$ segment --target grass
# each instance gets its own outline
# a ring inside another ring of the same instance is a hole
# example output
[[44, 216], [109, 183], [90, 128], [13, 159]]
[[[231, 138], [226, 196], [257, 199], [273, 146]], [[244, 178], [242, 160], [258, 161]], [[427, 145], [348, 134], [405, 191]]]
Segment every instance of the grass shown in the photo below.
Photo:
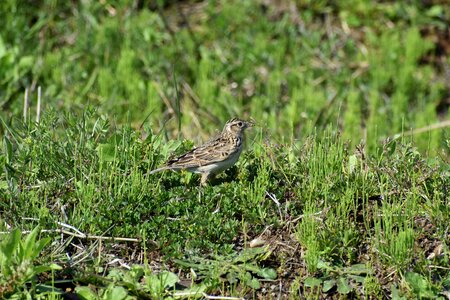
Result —
[[[256, 1], [223, 1], [149, 4], [130, 1], [68, 4], [44, 1], [34, 7], [7, 0], [0, 3], [0, 102], [1, 110], [0, 195], [0, 258], [2, 265], [0, 292], [1, 297], [62, 298], [73, 292], [84, 298], [196, 298], [217, 295], [251, 298], [335, 298], [356, 297], [379, 298], [444, 298], [450, 287], [449, 252], [449, 177], [448, 90], [444, 70], [449, 62], [442, 36], [448, 26], [449, 10], [439, 3], [376, 3], [369, 1], [316, 2], [298, 1], [289, 6], [264, 4]], [[237, 165], [222, 174], [206, 187], [199, 187], [199, 178], [189, 173], [166, 172], [146, 175], [173, 155], [179, 154], [213, 134], [230, 116], [254, 117], [258, 125], [248, 136], [245, 150]], [[37, 87], [42, 87], [40, 120], [35, 122]], [[23, 118], [24, 89], [28, 88], [27, 118]], [[30, 234], [22, 239], [18, 230]]]
[[[367, 157], [362, 146], [353, 152], [331, 128], [321, 137], [312, 135], [306, 141], [290, 148], [265, 142], [259, 128], [251, 137], [248, 147], [239, 164], [218, 178], [206, 188], [199, 187], [199, 178], [187, 173], [164, 173], [146, 176], [147, 172], [165, 160], [170, 153], [184, 151], [191, 143], [165, 143], [162, 135], [144, 131], [145, 139], [128, 125], [114, 128], [103, 118], [92, 111], [87, 111], [80, 117], [68, 114], [62, 117], [55, 112], [47, 112], [39, 125], [28, 124], [20, 130], [9, 128], [3, 142], [11, 148], [3, 158], [2, 191], [3, 230], [5, 225], [25, 230], [38, 225], [55, 233], [41, 233], [54, 239], [52, 254], [45, 257], [71, 270], [71, 282], [92, 282], [89, 273], [107, 274], [103, 266], [117, 258], [129, 263], [170, 265], [169, 270], [182, 269], [186, 278], [192, 278], [188, 271], [194, 272], [206, 291], [243, 296], [249, 295], [251, 288], [261, 291], [266, 274], [290, 274], [285, 277], [276, 277], [286, 286], [298, 279], [305, 295], [315, 292], [303, 286], [304, 280], [313, 278], [327, 292], [342, 294], [364, 294], [368, 280], [379, 296], [389, 294], [391, 287], [402, 288], [405, 276], [410, 273], [423, 279], [432, 290], [446, 289], [449, 273], [447, 267], [448, 187], [450, 183], [445, 164], [429, 165], [415, 148], [395, 141], [386, 144], [377, 156]], [[70, 225], [89, 236], [75, 236], [66, 225]], [[249, 248], [249, 243], [260, 238], [260, 248]], [[247, 251], [259, 251], [245, 259], [238, 259]], [[232, 287], [238, 283], [248, 286], [239, 292]], [[298, 263], [304, 271], [296, 273], [292, 267]], [[135, 238], [137, 242], [119, 241], [124, 237]], [[410, 289], [403, 289], [403, 294], [412, 296]], [[66, 229], [66, 234], [59, 235], [59, 228]], [[103, 243], [91, 235], [104, 237]], [[115, 241], [105, 237], [119, 238]]]
[[[328, 123], [334, 123], [355, 146], [362, 140], [366, 141], [370, 152], [375, 151], [380, 140], [401, 132], [434, 124], [448, 116], [443, 100], [447, 92], [445, 76], [441, 76], [439, 62], [446, 64], [445, 48], [431, 41], [439, 39], [449, 13], [443, 5], [405, 4], [379, 4], [362, 1], [347, 2], [336, 7], [326, 2], [316, 7], [299, 2], [292, 13], [285, 7], [265, 6], [252, 1], [240, 5], [238, 11], [234, 2], [203, 2], [180, 7], [178, 14], [176, 5], [154, 11], [135, 7], [128, 0], [118, 4], [84, 2], [72, 7], [61, 4], [58, 8], [61, 14], [55, 14], [53, 1], [44, 1], [39, 8], [40, 14], [34, 15], [28, 6], [16, 12], [14, 0], [2, 3], [2, 60], [5, 72], [2, 93], [3, 116], [8, 118], [21, 112], [24, 88], [41, 86], [45, 107], [59, 107], [80, 112], [87, 102], [101, 108], [102, 112], [121, 123], [128, 120], [136, 126], [148, 117], [154, 124], [176, 117], [178, 99], [182, 113], [181, 128], [176, 121], [165, 124], [170, 131], [192, 139], [206, 128], [220, 127], [224, 119], [237, 115], [249, 115], [273, 130], [277, 136], [299, 138], [311, 134], [315, 128], [323, 129]], [[444, 132], [432, 131], [416, 136], [418, 148], [434, 157], [441, 146]], [[18, 31], [29, 32], [20, 43], [16, 42]], [[187, 23], [175, 16], [186, 13]], [[322, 13], [326, 21], [319, 19]]]

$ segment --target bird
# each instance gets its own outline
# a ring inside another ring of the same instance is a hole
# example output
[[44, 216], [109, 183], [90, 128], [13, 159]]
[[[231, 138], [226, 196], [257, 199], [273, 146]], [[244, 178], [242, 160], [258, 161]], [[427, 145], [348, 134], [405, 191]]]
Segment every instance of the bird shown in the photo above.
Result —
[[200, 183], [204, 186], [208, 180], [214, 175], [231, 167], [236, 163], [243, 149], [244, 133], [246, 129], [254, 126], [254, 121], [247, 121], [237, 118], [231, 118], [225, 125], [221, 133], [216, 137], [202, 145], [198, 146], [176, 158], [169, 160], [165, 165], [150, 172], [149, 174], [153, 174], [165, 170], [172, 170], [176, 171], [185, 170], [202, 175]]

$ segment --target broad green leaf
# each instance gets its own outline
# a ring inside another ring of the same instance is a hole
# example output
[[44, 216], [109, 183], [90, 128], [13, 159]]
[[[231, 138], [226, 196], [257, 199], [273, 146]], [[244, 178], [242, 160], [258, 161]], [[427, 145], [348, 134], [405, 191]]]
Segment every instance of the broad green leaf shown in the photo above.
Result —
[[22, 248], [23, 252], [20, 258], [18, 259], [25, 260], [30, 260], [34, 259], [33, 253], [34, 254], [35, 243], [37, 236], [39, 232], [39, 226], [37, 226], [29, 233], [24, 242]]
[[319, 260], [317, 264], [317, 268], [322, 269], [330, 270], [332, 268], [328, 265], [330, 264], [321, 260]]
[[167, 271], [164, 271], [159, 274], [159, 276], [163, 287], [167, 288], [168, 287], [174, 287], [175, 285], [179, 280], [178, 276], [175, 274], [171, 272]]
[[132, 277], [136, 279], [140, 279], [144, 274], [144, 268], [142, 266], [138, 265], [132, 265], [131, 270], [130, 269], [129, 273]]
[[226, 274], [227, 281], [231, 284], [236, 283], [238, 281], [237, 276], [238, 276], [236, 272], [233, 270], [229, 270], [231, 271]]
[[18, 250], [20, 245], [21, 233], [19, 229], [15, 229], [11, 232], [10, 232], [5, 240], [1, 245], [1, 249], [0, 250], [3, 254], [5, 258], [5, 262], [3, 263], [6, 263], [11, 260], [13, 256], [13, 252]]
[[84, 286], [79, 286], [75, 288], [75, 292], [76, 292], [78, 297], [83, 300], [95, 300], [98, 298], [96, 294], [88, 287]]
[[322, 283], [322, 279], [317, 278], [313, 277], [309, 277], [305, 279], [304, 284], [307, 287], [313, 287], [320, 286]]
[[123, 278], [122, 278], [124, 286], [125, 286], [129, 289], [138, 289], [140, 285], [140, 280], [144, 274], [144, 272], [143, 267], [135, 265], [133, 265], [129, 271], [123, 273]]
[[420, 298], [434, 298], [437, 294], [433, 292], [431, 284], [421, 275], [413, 272], [407, 272], [405, 275], [405, 279], [412, 288], [414, 293]]
[[259, 256], [263, 254], [267, 251], [267, 248], [263, 247], [258, 247], [256, 248], [247, 248], [244, 250], [234, 259], [233, 260], [234, 263], [241, 263], [247, 262], [254, 259], [258, 256]]
[[347, 278], [343, 277], [340, 277], [337, 281], [337, 290], [339, 294], [348, 294], [352, 289], [348, 282]]
[[107, 290], [103, 296], [103, 299], [108, 300], [122, 300], [126, 298], [128, 294], [127, 290], [124, 288], [120, 286], [115, 286], [110, 285]]
[[347, 268], [346, 269], [346, 273], [349, 273], [357, 275], [366, 274], [372, 274], [372, 269], [370, 268], [365, 264], [355, 264]]
[[348, 275], [348, 278], [350, 278], [354, 280], [356, 282], [360, 283], [364, 283], [366, 279], [366, 277], [365, 276], [353, 275]]
[[121, 270], [117, 269], [113, 269], [111, 270], [110, 270], [107, 276], [109, 278], [115, 281], [119, 281], [122, 280], [123, 276], [123, 274]]
[[397, 287], [393, 284], [391, 286], [391, 299], [394, 300], [405, 300], [407, 299]]
[[43, 249], [51, 240], [48, 236], [47, 238], [44, 238], [37, 241], [34, 248], [30, 259], [34, 259], [38, 257]]
[[40, 231], [39, 226], [36, 226], [32, 231], [26, 238], [22, 245], [19, 246], [18, 257], [19, 261], [23, 262], [23, 261], [27, 260], [31, 261], [35, 259], [35, 258], [39, 256], [42, 250], [51, 240], [50, 238], [45, 238], [40, 240], [36, 242], [37, 235]]
[[151, 274], [149, 275], [144, 277], [145, 282], [147, 286], [150, 290], [151, 294], [155, 297], [157, 297], [161, 296], [164, 291], [164, 287], [162, 286], [160, 278], [156, 275], [155, 274]]
[[258, 272], [258, 276], [263, 277], [261, 278], [273, 280], [277, 278], [277, 272], [272, 268], [263, 268]]
[[246, 282], [246, 284], [250, 287], [254, 289], [259, 289], [260, 287], [260, 283], [256, 278], [252, 278], [252, 279]]
[[326, 293], [336, 285], [336, 280], [334, 279], [330, 279], [332, 280], [326, 280], [323, 282], [323, 286], [322, 290], [325, 294]]
[[261, 268], [258, 266], [253, 264], [247, 263], [243, 264], [239, 264], [235, 267], [237, 267], [237, 269], [241, 269], [241, 268], [246, 270], [247, 271], [259, 274], [260, 271], [261, 273]]

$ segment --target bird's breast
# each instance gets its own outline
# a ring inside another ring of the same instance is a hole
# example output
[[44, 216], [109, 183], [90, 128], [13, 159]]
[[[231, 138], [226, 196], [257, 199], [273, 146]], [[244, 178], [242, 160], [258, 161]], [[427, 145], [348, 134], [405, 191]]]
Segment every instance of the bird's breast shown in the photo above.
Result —
[[238, 148], [240, 149], [231, 155], [226, 159], [222, 161], [217, 162], [194, 168], [192, 168], [189, 170], [195, 173], [211, 173], [213, 174], [218, 173], [227, 169], [234, 165], [239, 158], [240, 155], [242, 151], [242, 148]]

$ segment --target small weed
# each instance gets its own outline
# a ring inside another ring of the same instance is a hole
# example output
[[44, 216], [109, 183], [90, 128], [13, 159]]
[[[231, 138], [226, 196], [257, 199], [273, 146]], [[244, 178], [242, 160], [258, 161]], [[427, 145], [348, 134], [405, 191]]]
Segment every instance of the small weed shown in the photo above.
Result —
[[110, 270], [106, 277], [102, 277], [98, 276], [94, 278], [78, 278], [85, 284], [89, 284], [88, 286], [84, 285], [80, 285], [75, 288], [75, 292], [83, 299], [90, 300], [101, 298], [104, 299], [111, 299], [112, 296], [115, 299], [127, 299], [130, 297], [136, 297], [144, 299], [160, 299], [170, 297], [182, 299], [189, 299], [202, 297], [206, 289], [206, 286], [193, 284], [188, 288], [181, 289], [175, 287], [179, 281], [178, 275], [168, 271], [163, 271], [158, 273], [154, 273], [148, 268], [138, 265], [134, 265], [128, 270], [114, 269]]
[[211, 282], [218, 279], [226, 280], [230, 285], [234, 285], [240, 282], [246, 286], [255, 289], [260, 289], [260, 283], [258, 278], [272, 280], [276, 279], [277, 275], [275, 270], [271, 268], [264, 268], [259, 266], [258, 262], [264, 261], [270, 254], [266, 248], [248, 248], [237, 254], [234, 253], [229, 255], [217, 255], [212, 259], [206, 259], [202, 257], [192, 257], [187, 260], [175, 260], [176, 264], [184, 268], [190, 268], [191, 272], [194, 272], [197, 279], [201, 279], [207, 282]]
[[321, 291], [326, 294], [330, 293], [334, 289], [339, 295], [346, 295], [362, 287], [362, 286], [366, 281], [367, 276], [371, 275], [374, 272], [364, 264], [358, 264], [342, 268], [334, 267], [329, 264], [322, 261], [317, 262], [317, 270], [321, 271], [323, 275], [320, 277], [307, 277], [304, 282], [305, 287], [312, 288], [321, 287]]
[[2, 236], [2, 240], [0, 244], [0, 298], [21, 297], [27, 295], [31, 297], [37, 293], [38, 289], [43, 289], [43, 285], [36, 286], [37, 281], [36, 277], [42, 273], [54, 270], [60, 270], [61, 267], [53, 263], [36, 265], [35, 261], [39, 258], [44, 247], [48, 245], [51, 240], [50, 238], [37, 239], [40, 229], [36, 226], [28, 235], [25, 239], [21, 238], [21, 233], [19, 229], [15, 229], [11, 232]]

